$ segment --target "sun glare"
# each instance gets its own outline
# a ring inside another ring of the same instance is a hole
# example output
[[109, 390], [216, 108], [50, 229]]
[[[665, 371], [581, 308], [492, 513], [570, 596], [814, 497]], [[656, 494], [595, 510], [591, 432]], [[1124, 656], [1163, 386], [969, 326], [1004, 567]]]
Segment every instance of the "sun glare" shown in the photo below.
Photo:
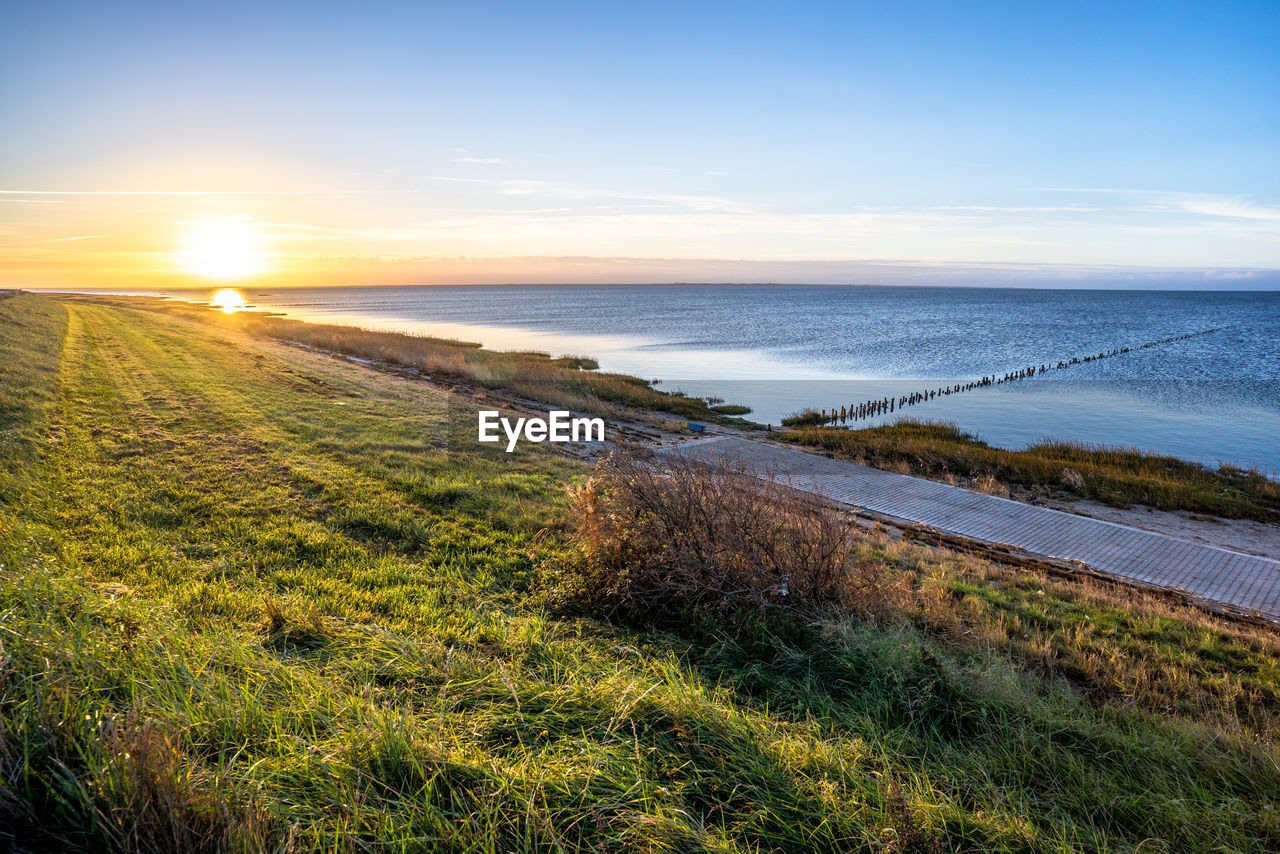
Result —
[[189, 272], [206, 278], [218, 280], [237, 280], [246, 278], [262, 271], [266, 260], [260, 236], [249, 220], [236, 218], [192, 223], [175, 255], [178, 266]]
[[222, 288], [215, 292], [210, 300], [210, 305], [226, 313], [233, 313], [247, 308], [247, 303], [241, 294], [233, 288]]

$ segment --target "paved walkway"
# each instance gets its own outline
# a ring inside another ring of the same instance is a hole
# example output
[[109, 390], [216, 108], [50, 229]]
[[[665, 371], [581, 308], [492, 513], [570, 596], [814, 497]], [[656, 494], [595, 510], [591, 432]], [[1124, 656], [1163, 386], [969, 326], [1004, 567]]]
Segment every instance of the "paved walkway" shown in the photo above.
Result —
[[788, 447], [729, 436], [687, 442], [666, 451], [697, 457], [720, 456], [731, 458], [800, 490], [811, 491], [842, 504], [896, 520], [924, 524], [939, 531], [989, 543], [1011, 546], [1035, 555], [1083, 563], [1094, 570], [1124, 580], [1181, 591], [1238, 610], [1254, 612], [1271, 621], [1280, 622], [1280, 561], [1238, 552], [979, 493], [970, 490], [836, 460]]

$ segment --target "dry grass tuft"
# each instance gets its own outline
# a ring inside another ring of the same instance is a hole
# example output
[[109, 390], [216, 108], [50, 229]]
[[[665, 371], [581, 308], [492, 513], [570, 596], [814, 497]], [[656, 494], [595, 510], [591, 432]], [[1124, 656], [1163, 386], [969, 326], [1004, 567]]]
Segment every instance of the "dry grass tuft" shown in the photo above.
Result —
[[740, 610], [762, 612], [777, 609], [810, 616], [838, 613], [882, 614], [901, 608], [900, 588], [891, 567], [876, 555], [858, 555], [853, 527], [841, 512], [777, 483], [761, 479], [728, 461], [700, 462], [681, 457], [616, 455], [602, 464], [594, 477], [570, 492], [577, 515], [584, 587], [608, 610], [635, 616]]
[[264, 605], [264, 616], [256, 626], [257, 631], [263, 635], [266, 643], [273, 646], [301, 649], [317, 649], [327, 644], [331, 636], [320, 614], [312, 608], [299, 615], [288, 615], [280, 604], [271, 599], [266, 599]]
[[973, 488], [978, 491], [990, 495], [1006, 498], [1010, 497], [1010, 491], [1008, 487], [997, 480], [993, 475], [988, 474], [980, 477], [974, 481]]
[[[279, 823], [255, 807], [238, 805], [225, 778], [202, 773], [181, 751], [177, 738], [154, 719], [141, 719], [136, 715], [102, 718], [91, 742], [84, 739], [81, 722], [63, 720], [44, 710], [38, 744], [17, 744], [5, 727], [0, 727], [0, 819], [0, 842], [21, 842], [21, 850], [65, 850], [69, 840], [77, 850], [127, 851], [133, 854], [170, 854], [174, 852], [288, 852], [294, 850], [291, 839], [281, 837]], [[45, 768], [36, 792], [25, 792], [11, 784], [37, 769], [22, 766], [34, 758]]]
[[109, 725], [103, 741], [111, 759], [104, 783], [104, 799], [98, 810], [98, 825], [111, 850], [161, 854], [178, 851], [192, 852], [266, 849], [267, 825], [253, 810], [233, 812], [220, 786], [202, 787], [193, 778], [192, 766], [185, 761], [170, 735], [150, 720], [121, 726]]

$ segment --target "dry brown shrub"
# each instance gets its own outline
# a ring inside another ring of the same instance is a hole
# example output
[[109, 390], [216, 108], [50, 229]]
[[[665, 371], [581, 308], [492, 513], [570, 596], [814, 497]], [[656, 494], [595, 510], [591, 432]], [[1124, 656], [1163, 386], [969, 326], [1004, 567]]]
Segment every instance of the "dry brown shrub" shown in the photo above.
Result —
[[1070, 467], [1064, 467], [1061, 472], [1059, 481], [1062, 486], [1074, 492], [1083, 492], [1085, 485], [1084, 480], [1080, 473]]
[[763, 611], [777, 609], [812, 617], [841, 612], [884, 613], [895, 608], [899, 590], [894, 569], [873, 555], [857, 555], [858, 529], [838, 510], [726, 460], [700, 461], [669, 455], [615, 455], [602, 463], [594, 477], [570, 492], [578, 517], [577, 537], [582, 553], [579, 567], [584, 593], [597, 606], [619, 614], [659, 620], [666, 616], [683, 618], [694, 612]]
[[989, 474], [977, 478], [974, 482], [974, 489], [978, 491], [989, 495], [1006, 498], [1010, 497], [1010, 490], [1006, 485], [1000, 482], [993, 476]]

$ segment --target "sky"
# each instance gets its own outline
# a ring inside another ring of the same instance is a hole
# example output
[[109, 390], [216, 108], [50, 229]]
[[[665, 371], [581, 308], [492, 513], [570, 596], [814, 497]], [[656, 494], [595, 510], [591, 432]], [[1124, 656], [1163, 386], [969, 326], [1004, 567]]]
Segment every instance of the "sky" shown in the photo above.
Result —
[[261, 284], [376, 284], [472, 282], [753, 281], [896, 283], [1095, 283], [1105, 286], [1280, 287], [1280, 3], [915, 3], [63, 3], [54, 1], [8, 5], [0, 32], [0, 275], [15, 286], [176, 286], [226, 278]]

